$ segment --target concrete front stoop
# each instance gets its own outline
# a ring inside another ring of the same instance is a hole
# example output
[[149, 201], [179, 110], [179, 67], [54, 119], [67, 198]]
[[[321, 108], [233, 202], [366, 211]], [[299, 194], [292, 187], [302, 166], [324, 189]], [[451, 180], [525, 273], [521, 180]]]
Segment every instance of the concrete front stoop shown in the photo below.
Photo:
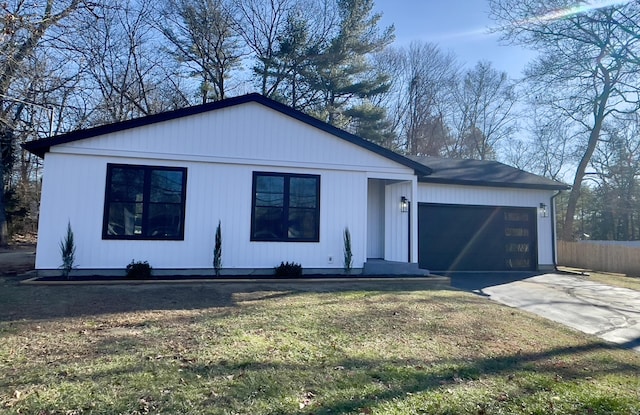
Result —
[[362, 275], [378, 276], [382, 275], [391, 276], [418, 276], [423, 277], [431, 275], [429, 271], [424, 269], [421, 269], [417, 263], [411, 263], [391, 261], [387, 261], [379, 259], [370, 259], [365, 262], [362, 272]]

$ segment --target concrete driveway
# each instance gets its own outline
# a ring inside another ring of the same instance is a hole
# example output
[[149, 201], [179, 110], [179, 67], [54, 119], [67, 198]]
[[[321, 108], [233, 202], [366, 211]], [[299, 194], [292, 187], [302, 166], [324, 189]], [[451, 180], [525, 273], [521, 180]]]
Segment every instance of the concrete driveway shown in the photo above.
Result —
[[484, 295], [497, 302], [533, 313], [589, 334], [593, 334], [607, 341], [640, 351], [640, 292], [628, 289], [610, 286], [600, 283], [588, 281], [583, 276], [571, 274], [554, 273], [532, 276], [523, 274], [517, 275], [475, 274], [455, 275], [451, 276], [452, 286]]

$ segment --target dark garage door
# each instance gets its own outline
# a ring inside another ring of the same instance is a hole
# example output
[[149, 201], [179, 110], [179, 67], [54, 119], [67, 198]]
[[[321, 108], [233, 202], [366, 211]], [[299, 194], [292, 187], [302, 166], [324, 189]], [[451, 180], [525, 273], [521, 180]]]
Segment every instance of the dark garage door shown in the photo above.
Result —
[[535, 270], [537, 266], [536, 208], [524, 208], [476, 206], [432, 204], [419, 204], [419, 267], [435, 271], [493, 271], [516, 270]]

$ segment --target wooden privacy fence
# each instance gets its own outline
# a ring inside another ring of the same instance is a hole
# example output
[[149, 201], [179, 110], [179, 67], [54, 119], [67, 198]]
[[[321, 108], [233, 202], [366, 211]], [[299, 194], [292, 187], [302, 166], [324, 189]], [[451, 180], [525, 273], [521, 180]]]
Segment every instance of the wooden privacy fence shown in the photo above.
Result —
[[558, 264], [561, 265], [606, 272], [621, 273], [633, 276], [640, 276], [640, 248], [614, 245], [558, 241]]

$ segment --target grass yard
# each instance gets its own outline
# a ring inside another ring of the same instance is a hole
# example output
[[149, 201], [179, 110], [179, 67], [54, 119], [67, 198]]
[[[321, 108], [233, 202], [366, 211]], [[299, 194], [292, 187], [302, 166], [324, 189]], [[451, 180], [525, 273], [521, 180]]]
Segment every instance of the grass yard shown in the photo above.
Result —
[[0, 279], [0, 413], [25, 414], [406, 414], [635, 414], [640, 412], [640, 354], [607, 345], [596, 338], [577, 333], [540, 318], [487, 301], [482, 297], [451, 290], [425, 290], [418, 284], [368, 285], [348, 284], [174, 285], [33, 287], [17, 285], [13, 278]]
[[588, 279], [589, 280], [619, 287], [632, 289], [633, 290], [640, 291], [640, 277], [626, 276], [621, 274], [603, 273], [593, 272], [589, 271], [588, 274], [589, 274]]
[[597, 271], [578, 269], [580, 268], [568, 267], [563, 266], [558, 268], [561, 270], [576, 273], [584, 273], [586, 280], [629, 289], [640, 291], [640, 277], [631, 275], [627, 275], [616, 273], [610, 273]]

